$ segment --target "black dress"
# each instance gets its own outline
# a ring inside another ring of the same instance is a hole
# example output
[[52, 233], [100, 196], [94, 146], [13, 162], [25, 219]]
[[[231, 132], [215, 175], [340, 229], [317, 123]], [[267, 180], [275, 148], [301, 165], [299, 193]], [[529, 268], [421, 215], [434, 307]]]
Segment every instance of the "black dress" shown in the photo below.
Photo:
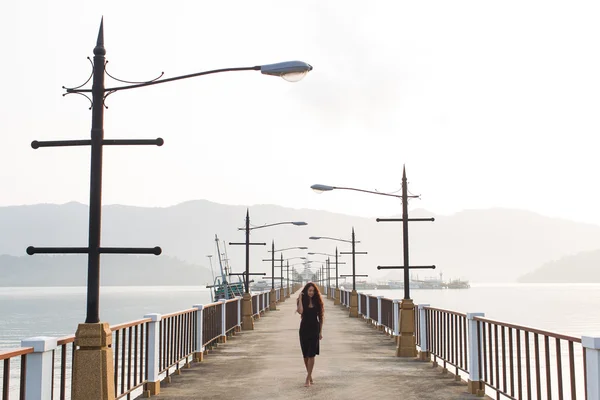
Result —
[[302, 318], [299, 331], [300, 343], [304, 359], [314, 357], [319, 354], [319, 345], [320, 325], [317, 307], [310, 307], [306, 306], [303, 310]]

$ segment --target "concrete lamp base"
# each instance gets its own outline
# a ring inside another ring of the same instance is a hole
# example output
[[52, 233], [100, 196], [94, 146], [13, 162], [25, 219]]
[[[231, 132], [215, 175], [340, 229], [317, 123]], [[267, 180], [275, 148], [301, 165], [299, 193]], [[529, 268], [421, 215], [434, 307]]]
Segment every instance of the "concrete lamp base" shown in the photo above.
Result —
[[252, 309], [252, 296], [248, 293], [244, 293], [242, 301], [242, 330], [254, 330], [254, 323]]
[[334, 305], [340, 305], [341, 303], [340, 294], [340, 290], [336, 288], [334, 291], [335, 295], [334, 296]]
[[353, 318], [357, 318], [358, 316], [358, 294], [355, 289], [353, 290], [350, 295], [350, 299], [349, 316]]
[[277, 310], [276, 303], [276, 293], [275, 289], [271, 289], [269, 295], [269, 307], [270, 311], [273, 311]]
[[398, 338], [398, 345], [396, 351], [396, 356], [401, 357], [417, 357], [416, 340], [414, 329], [414, 310], [415, 306], [411, 299], [403, 299], [400, 305], [400, 319], [399, 323], [400, 327], [400, 335]]
[[72, 383], [71, 396], [72, 400], [115, 400], [114, 375], [112, 341], [112, 333], [108, 323], [92, 323], [90, 324], [79, 324], [75, 337], [75, 347], [73, 361]]

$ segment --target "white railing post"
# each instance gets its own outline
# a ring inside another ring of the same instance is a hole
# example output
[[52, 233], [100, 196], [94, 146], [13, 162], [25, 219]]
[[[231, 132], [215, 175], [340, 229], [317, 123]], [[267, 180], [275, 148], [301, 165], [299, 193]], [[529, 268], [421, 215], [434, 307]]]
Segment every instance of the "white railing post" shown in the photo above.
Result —
[[394, 298], [393, 303], [393, 334], [396, 338], [400, 334], [399, 327], [399, 300]]
[[237, 318], [238, 324], [237, 322], [238, 329], [241, 329], [242, 319], [241, 311], [242, 307], [242, 303], [243, 297], [239, 296], [237, 297], [238, 301], [238, 320]]
[[377, 320], [377, 326], [381, 326], [382, 322], [382, 311], [381, 307], [382, 301], [383, 296], [377, 296], [378, 311]]
[[418, 304], [419, 320], [419, 338], [420, 346], [419, 359], [422, 361], [430, 361], [430, 353], [428, 344], [427, 339], [427, 327], [428, 329], [426, 318], [426, 307], [431, 306], [428, 304]]
[[228, 300], [222, 299], [219, 301], [221, 304], [221, 320], [222, 318], [221, 325], [221, 337], [220, 341], [223, 343], [227, 342], [226, 341], [226, 301]]
[[475, 394], [479, 396], [485, 395], [485, 386], [479, 374], [479, 355], [481, 350], [480, 339], [478, 335], [477, 322], [474, 318], [477, 317], [485, 317], [484, 313], [477, 312], [475, 313], [467, 313], [468, 333], [469, 368], [468, 390], [471, 394]]
[[593, 337], [583, 336], [581, 341], [586, 359], [586, 391], [587, 399], [600, 399], [600, 337]]
[[362, 310], [361, 303], [361, 293], [357, 293], [358, 305], [357, 303], [358, 309], [358, 314], [361, 315], [361, 314], [364, 315], [364, 311]]
[[205, 351], [203, 339], [203, 308], [204, 308], [202, 304], [197, 304], [192, 307], [196, 309], [196, 331], [197, 331], [195, 347], [194, 351], [195, 355], [195, 361], [199, 362], [203, 361], [204, 351]]
[[25, 379], [26, 383], [25, 394], [25, 400], [41, 400], [50, 399], [52, 395], [53, 361], [53, 355], [52, 351], [57, 348], [57, 338], [47, 337], [32, 337], [21, 341], [21, 347], [33, 347], [33, 353], [27, 354], [26, 359], [27, 366]]
[[366, 294], [366, 310], [365, 316], [366, 314], [367, 321], [371, 318], [370, 313], [370, 295], [368, 294]]
[[159, 370], [160, 372], [159, 364], [160, 360], [159, 343], [159, 328], [162, 314], [154, 313], [144, 315], [144, 318], [148, 318], [152, 320], [147, 324], [148, 344], [147, 354], [147, 363], [146, 367], [147, 373], [147, 382], [144, 390], [148, 392], [148, 394], [153, 396], [160, 394], [160, 383]]

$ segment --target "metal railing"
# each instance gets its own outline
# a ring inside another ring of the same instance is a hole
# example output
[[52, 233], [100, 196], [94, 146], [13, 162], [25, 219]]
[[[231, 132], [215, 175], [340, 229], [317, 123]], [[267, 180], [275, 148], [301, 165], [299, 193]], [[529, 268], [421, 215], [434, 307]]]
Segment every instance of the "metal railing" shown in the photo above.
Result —
[[221, 336], [222, 318], [221, 303], [210, 303], [212, 304], [205, 305], [202, 310], [203, 324], [202, 323], [203, 330], [202, 334], [203, 346], [210, 346], [214, 342]]
[[377, 297], [371, 296], [369, 294], [368, 298], [369, 298], [368, 304], [369, 310], [369, 315], [370, 319], [376, 322], [378, 322], [378, 309], [379, 311], [378, 301]]
[[[70, 398], [71, 380], [71, 376], [67, 372], [72, 370], [75, 342], [75, 336], [71, 335], [57, 340], [57, 349], [53, 350], [52, 361], [53, 368], [52, 391], [53, 397], [63, 400]], [[57, 357], [59, 361], [58, 367], [56, 364]]]
[[[433, 362], [442, 361], [443, 368], [447, 369], [449, 364], [455, 368], [454, 374], [459, 377], [459, 370], [468, 373], [468, 349], [467, 326], [467, 318], [466, 314], [456, 312], [437, 308], [425, 307], [425, 315], [426, 338], [428, 345], [428, 350], [433, 357]], [[416, 313], [419, 320], [416, 324], [418, 329], [420, 326], [420, 317], [418, 307], [415, 307]], [[419, 331], [417, 337], [421, 336]]]
[[231, 299], [227, 301], [225, 306], [226, 308], [226, 334], [228, 334], [234, 330], [238, 325], [238, 313], [239, 303], [238, 299]]
[[385, 298], [381, 298], [381, 321], [379, 321], [380, 325], [384, 326], [389, 332], [393, 332], [394, 330], [393, 300]]
[[[441, 365], [445, 370], [451, 370], [457, 378], [477, 382], [472, 393], [484, 394], [486, 387], [498, 399], [587, 399], [588, 373], [586, 366], [586, 351], [580, 338], [488, 319], [481, 314], [468, 314], [421, 305], [415, 306], [414, 315], [415, 324], [414, 328], [416, 343], [421, 352], [426, 355], [425, 359]], [[358, 297], [360, 314], [369, 321], [384, 327], [387, 333], [397, 334], [400, 315], [399, 301], [371, 296], [359, 293]], [[350, 291], [340, 290], [341, 305], [349, 308]], [[600, 376], [594, 376], [596, 382]]]
[[[126, 396], [128, 400], [131, 398], [131, 392], [142, 386], [147, 380], [146, 368], [145, 368], [147, 360], [148, 326], [150, 319], [142, 319], [110, 327], [113, 336], [112, 341], [114, 368], [114, 377], [115, 395], [116, 399], [120, 399]], [[64, 374], [61, 374], [61, 379], [65, 380]]]
[[[117, 325], [111, 327], [113, 358], [115, 395], [116, 399], [136, 397], [150, 381], [158, 382], [173, 371], [178, 371], [183, 364], [188, 364], [214, 345], [222, 338], [224, 343], [226, 336], [241, 328], [241, 296], [237, 298], [204, 305], [198, 305], [193, 308], [163, 315], [157, 314], [149, 314], [143, 319]], [[28, 355], [36, 352], [35, 347], [22, 347], [17, 349], [0, 351], [0, 400], [24, 400], [28, 385], [27, 380], [27, 365]], [[51, 393], [52, 399], [65, 400], [71, 398], [72, 372], [75, 350], [75, 335], [56, 339], [56, 346], [52, 345], [47, 351], [52, 353], [51, 367], [46, 370], [53, 375], [47, 377], [48, 386], [45, 390]], [[259, 315], [269, 309], [269, 292], [263, 292], [252, 295], [253, 314]], [[293, 286], [290, 290], [298, 290], [300, 286]]]
[[360, 304], [359, 310], [362, 315], [367, 315], [367, 310], [366, 312], [367, 306], [367, 296], [363, 294], [360, 294], [359, 300]]
[[[17, 386], [11, 386], [11, 381], [18, 381], [18, 400], [25, 400], [26, 374], [27, 363], [26, 355], [34, 352], [32, 347], [23, 347], [17, 349], [0, 351], [0, 376], [2, 377], [0, 389], [1, 399], [4, 400], [14, 399], [10, 394], [17, 391]], [[12, 362], [18, 358], [20, 358], [17, 363]], [[15, 368], [10, 366], [16, 364]]]
[[479, 354], [479, 374], [485, 385], [496, 391], [497, 397], [524, 398], [550, 399], [554, 396], [560, 399], [568, 398], [572, 399], [585, 398], [586, 357], [580, 338], [492, 320], [476, 316], [478, 342], [481, 350]]

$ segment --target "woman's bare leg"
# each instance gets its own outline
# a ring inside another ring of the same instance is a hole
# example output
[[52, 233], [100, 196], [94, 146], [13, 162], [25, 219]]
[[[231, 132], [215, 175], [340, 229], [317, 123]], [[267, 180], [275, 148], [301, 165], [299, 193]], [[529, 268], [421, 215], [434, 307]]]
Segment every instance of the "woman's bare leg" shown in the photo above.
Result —
[[314, 367], [315, 361], [315, 357], [312, 357], [308, 359], [308, 371], [307, 382], [308, 380], [311, 384], [312, 382], [312, 372]]
[[303, 358], [305, 366], [305, 367], [308, 373], [308, 358]]

